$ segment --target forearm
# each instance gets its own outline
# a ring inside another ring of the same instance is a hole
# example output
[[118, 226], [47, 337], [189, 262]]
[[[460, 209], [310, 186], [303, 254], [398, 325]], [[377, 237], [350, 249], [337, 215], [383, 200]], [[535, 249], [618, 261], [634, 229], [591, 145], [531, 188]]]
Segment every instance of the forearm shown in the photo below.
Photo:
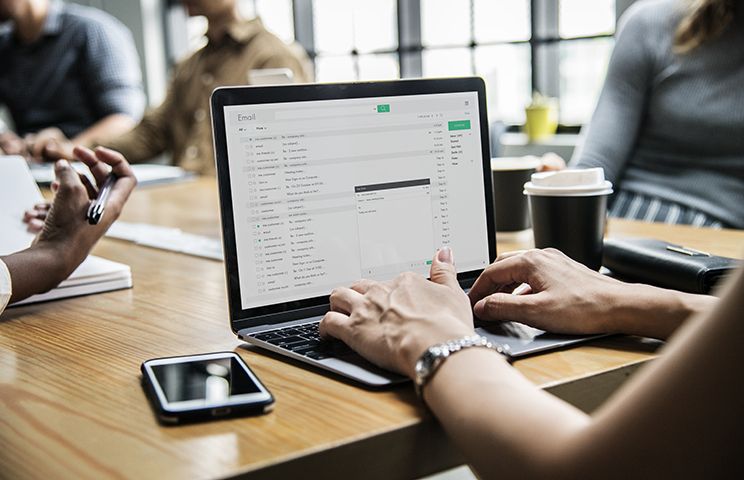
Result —
[[697, 295], [640, 284], [624, 284], [613, 300], [612, 315], [609, 322], [608, 333], [618, 333], [664, 339], [670, 336], [689, 318], [696, 314], [712, 311], [718, 300], [715, 296]]
[[50, 247], [33, 246], [25, 250], [2, 257], [2, 261], [6, 264], [11, 277], [13, 293], [11, 299], [11, 303], [19, 301], [36, 294], [45, 292], [53, 288], [70, 275], [74, 267], [71, 267], [72, 261], [66, 253]]
[[82, 145], [88, 147], [93, 146], [105, 139], [115, 137], [123, 134], [129, 131], [135, 126], [135, 122], [130, 116], [123, 114], [112, 114], [103, 118], [75, 137], [70, 141], [76, 145]]
[[590, 421], [588, 416], [569, 405], [538, 389], [514, 369], [497, 353], [484, 349], [474, 348], [457, 353], [447, 360], [424, 389], [425, 401], [464, 454], [473, 468], [484, 478], [545, 478], [556, 473], [553, 467], [562, 461], [567, 448]]
[[157, 110], [146, 115], [142, 121], [135, 127], [122, 135], [108, 138], [101, 142], [102, 146], [118, 151], [124, 155], [130, 163], [142, 163], [150, 160], [166, 150], [169, 136], [163, 116]]

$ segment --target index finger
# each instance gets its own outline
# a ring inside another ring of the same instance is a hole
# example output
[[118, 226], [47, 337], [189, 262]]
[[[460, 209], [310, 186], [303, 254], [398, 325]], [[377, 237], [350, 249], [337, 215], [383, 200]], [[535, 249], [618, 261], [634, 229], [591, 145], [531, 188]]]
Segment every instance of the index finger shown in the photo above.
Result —
[[319, 332], [322, 338], [328, 338], [330, 337], [338, 339], [348, 344], [348, 333], [350, 329], [349, 324], [349, 316], [339, 312], [329, 311], [325, 315], [321, 320], [319, 327]]
[[120, 152], [100, 146], [95, 149], [95, 153], [97, 158], [111, 167], [111, 171], [119, 178], [131, 177], [136, 182], [135, 176], [131, 166], [126, 159]]
[[[125, 158], [122, 154], [113, 150], [103, 147], [97, 147], [95, 151], [95, 160], [97, 165], [104, 168], [107, 166], [111, 167], [110, 172], [116, 175], [117, 179], [110, 193], [108, 200], [108, 204], [115, 204], [122, 207], [137, 183], [133, 170]], [[75, 149], [77, 155], [78, 149], [82, 152], [88, 149], [77, 147]], [[85, 154], [90, 152], [89, 149]]]
[[360, 293], [348, 288], [339, 287], [333, 290], [329, 298], [330, 304], [330, 309], [333, 311], [349, 314], [359, 305], [363, 297]]
[[87, 166], [94, 178], [99, 189], [103, 184], [106, 178], [111, 171], [107, 164], [99, 161], [94, 152], [87, 148], [79, 146], [76, 146], [73, 151], [75, 158], [83, 162]]
[[513, 255], [494, 262], [485, 269], [474, 283], [468, 295], [472, 304], [485, 297], [494, 293], [500, 292], [505, 287], [525, 283], [529, 284], [532, 270], [524, 255]]

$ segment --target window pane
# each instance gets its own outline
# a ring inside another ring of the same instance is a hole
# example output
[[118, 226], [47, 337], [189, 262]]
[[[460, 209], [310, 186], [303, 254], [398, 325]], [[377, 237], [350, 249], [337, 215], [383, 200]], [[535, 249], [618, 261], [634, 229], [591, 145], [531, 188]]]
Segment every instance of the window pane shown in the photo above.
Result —
[[615, 28], [615, 0], [560, 0], [559, 15], [559, 28], [560, 36], [565, 38], [605, 34], [610, 34], [614, 32]]
[[314, 13], [315, 47], [318, 52], [329, 53], [345, 53], [350, 52], [354, 49], [352, 2], [347, 0], [315, 0], [313, 5]]
[[261, 18], [266, 28], [275, 34], [284, 41], [290, 43], [294, 40], [294, 29], [292, 0], [256, 0], [256, 7], [257, 13]]
[[561, 43], [559, 47], [560, 57], [560, 118], [562, 124], [583, 124], [589, 120], [594, 110], [604, 79], [614, 40], [607, 38], [589, 40], [579, 40]]
[[354, 60], [352, 56], [327, 56], [325, 57], [316, 57], [315, 61], [316, 67], [316, 78], [318, 82], [328, 82], [351, 81], [356, 80], [356, 74], [354, 64]]
[[399, 78], [398, 56], [394, 54], [379, 54], [377, 55], [362, 55], [358, 57], [359, 67], [359, 80], [386, 80]]
[[473, 74], [471, 51], [469, 48], [450, 48], [446, 49], [426, 49], [422, 52], [423, 72], [423, 76], [430, 77], [466, 76]]
[[487, 93], [489, 116], [491, 120], [501, 120], [507, 123], [518, 124], [524, 122], [524, 108], [530, 102], [531, 92], [531, 81], [530, 48], [528, 44], [522, 45], [500, 45], [477, 47], [475, 53], [476, 73], [485, 79], [487, 86]]
[[397, 48], [397, 0], [358, 0], [354, 2], [348, 2], [354, 5], [353, 15], [354, 19], [354, 37], [356, 49], [361, 53], [383, 50], [393, 50]]
[[529, 40], [530, 36], [530, 6], [528, 0], [474, 0], [474, 25], [475, 39], [477, 43], [483, 43], [501, 41]]
[[471, 41], [470, 8], [470, 0], [421, 0], [422, 32], [422, 43], [426, 46], [442, 46], [469, 45]]
[[397, 0], [314, 0], [314, 22], [316, 49], [320, 52], [329, 53], [349, 53], [355, 48], [361, 52], [369, 52], [383, 50], [392, 50], [397, 48]]

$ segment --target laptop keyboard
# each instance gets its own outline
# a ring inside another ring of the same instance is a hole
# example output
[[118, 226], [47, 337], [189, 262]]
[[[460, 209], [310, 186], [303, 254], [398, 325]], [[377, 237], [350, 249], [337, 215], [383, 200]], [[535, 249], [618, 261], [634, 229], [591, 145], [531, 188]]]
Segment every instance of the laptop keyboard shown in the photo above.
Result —
[[319, 322], [305, 324], [251, 334], [247, 336], [268, 343], [315, 360], [332, 357], [337, 357], [354, 353], [346, 344], [337, 340], [328, 340], [320, 338], [319, 329]]

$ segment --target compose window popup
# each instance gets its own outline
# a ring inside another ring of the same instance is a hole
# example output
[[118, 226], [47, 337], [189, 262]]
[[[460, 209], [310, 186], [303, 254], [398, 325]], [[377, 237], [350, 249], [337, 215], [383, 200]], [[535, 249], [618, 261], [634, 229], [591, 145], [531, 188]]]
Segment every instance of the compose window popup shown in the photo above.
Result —
[[431, 253], [435, 250], [431, 182], [429, 178], [412, 180], [355, 186], [357, 211], [358, 236], [360, 244], [360, 262], [363, 275], [370, 278], [386, 278], [405, 270], [427, 272]]

